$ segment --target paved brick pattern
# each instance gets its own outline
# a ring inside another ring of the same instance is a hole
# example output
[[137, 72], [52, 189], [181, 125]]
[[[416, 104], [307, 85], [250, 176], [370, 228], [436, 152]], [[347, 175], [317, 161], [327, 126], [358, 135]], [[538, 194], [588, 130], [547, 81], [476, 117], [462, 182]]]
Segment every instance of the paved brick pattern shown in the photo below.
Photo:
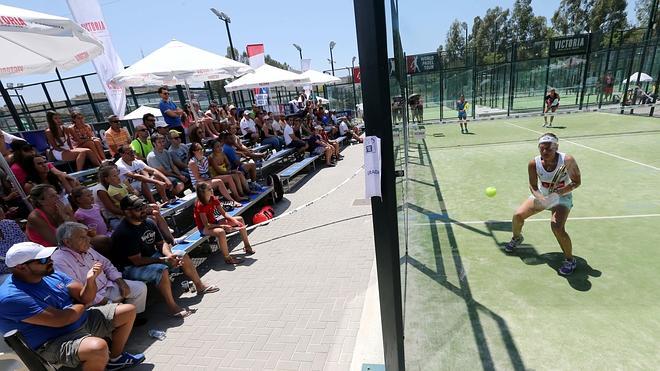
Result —
[[[146, 352], [149, 365], [144, 365], [142, 369], [170, 370], [348, 370], [359, 326], [364, 297], [374, 257], [373, 235], [369, 205], [353, 206], [354, 199], [364, 197], [364, 177], [361, 173], [335, 193], [313, 205], [251, 233], [250, 238], [257, 253], [235, 268], [226, 266], [216, 253], [198, 267], [206, 282], [219, 285], [222, 291], [201, 298], [183, 293], [178, 302], [198, 308], [198, 312], [185, 320], [175, 320], [167, 317], [159, 305], [161, 299], [150, 300], [150, 322], [145, 326], [135, 330], [127, 349]], [[293, 208], [321, 195], [351, 175], [362, 163], [362, 146], [351, 146], [344, 150], [345, 159], [337, 167], [321, 169], [298, 190], [287, 195], [277, 208], [278, 213]], [[146, 335], [149, 328], [167, 329], [167, 340], [155, 341]], [[235, 249], [234, 254], [241, 255], [241, 250]]]

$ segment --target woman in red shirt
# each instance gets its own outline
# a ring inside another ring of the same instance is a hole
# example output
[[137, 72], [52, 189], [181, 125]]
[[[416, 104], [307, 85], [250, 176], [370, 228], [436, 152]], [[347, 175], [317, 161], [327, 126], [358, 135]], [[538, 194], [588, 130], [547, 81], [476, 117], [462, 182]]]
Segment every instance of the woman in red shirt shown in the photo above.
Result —
[[[246, 226], [241, 216], [232, 217], [227, 214], [216, 197], [213, 194], [211, 186], [207, 183], [199, 183], [196, 188], [197, 198], [194, 209], [194, 220], [197, 227], [202, 235], [212, 236], [217, 239], [226, 264], [239, 264], [241, 261], [234, 258], [229, 254], [226, 234], [239, 230], [244, 244], [244, 250], [247, 255], [252, 255], [255, 251], [251, 248], [248, 237]], [[222, 218], [216, 220], [215, 211], [218, 211]]]

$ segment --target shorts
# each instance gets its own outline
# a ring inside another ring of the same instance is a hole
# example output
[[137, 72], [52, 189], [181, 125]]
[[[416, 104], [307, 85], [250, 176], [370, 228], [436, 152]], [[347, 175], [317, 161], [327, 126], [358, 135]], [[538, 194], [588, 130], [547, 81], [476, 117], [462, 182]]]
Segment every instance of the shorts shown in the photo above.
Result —
[[54, 158], [58, 161], [62, 161], [62, 159], [63, 151], [60, 151], [53, 149], [52, 148], [51, 152]]
[[[123, 278], [139, 281], [155, 285], [159, 285], [163, 271], [169, 269], [169, 266], [165, 264], [155, 263], [141, 266], [125, 266], [123, 272]], [[150, 257], [156, 258], [163, 257], [161, 253], [157, 252]]]
[[464, 119], [464, 121], [467, 117], [467, 115], [465, 111], [459, 111], [458, 114], [458, 118], [460, 119]]
[[609, 95], [613, 93], [613, 86], [606, 86], [603, 90], [606, 95]]
[[[558, 204], [554, 206], [563, 206], [570, 210], [572, 209], [573, 205], [572, 197], [572, 193], [568, 193], [568, 194], [561, 196], [560, 196]], [[534, 200], [534, 196], [530, 196], [529, 198]], [[547, 209], [545, 210], [549, 210], [551, 209]]]
[[172, 177], [168, 176], [167, 178], [172, 182], [173, 187], [176, 187], [181, 181], [180, 179], [176, 177]]
[[83, 340], [88, 337], [93, 336], [101, 338], [110, 338], [114, 329], [113, 321], [118, 303], [112, 303], [101, 306], [92, 307], [87, 309], [87, 319], [81, 327], [71, 333], [58, 337], [47, 342], [37, 349], [37, 353], [50, 363], [60, 365], [71, 368], [77, 367], [81, 362], [78, 355], [78, 350]]
[[325, 147], [321, 146], [318, 146], [312, 150], [311, 153], [314, 155], [322, 155], [325, 151]]
[[290, 148], [299, 149], [304, 147], [306, 144], [305, 142], [298, 140], [293, 140], [285, 147]]

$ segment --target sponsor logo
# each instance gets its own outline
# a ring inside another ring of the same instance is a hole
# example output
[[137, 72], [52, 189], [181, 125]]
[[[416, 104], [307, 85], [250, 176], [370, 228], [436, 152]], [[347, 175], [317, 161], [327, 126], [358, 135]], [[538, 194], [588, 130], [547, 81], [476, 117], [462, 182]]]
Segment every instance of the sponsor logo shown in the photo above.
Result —
[[0, 67], [0, 73], [4, 74], [13, 73], [20, 73], [24, 71], [24, 66], [11, 66], [7, 67]]
[[26, 23], [23, 19], [19, 17], [5, 16], [0, 16], [0, 25], [7, 26], [12, 26], [27, 27]]
[[90, 32], [104, 31], [107, 30], [105, 23], [101, 20], [97, 20], [99, 21], [93, 21], [82, 23], [81, 26]]
[[566, 49], [581, 48], [585, 46], [585, 38], [581, 37], [577, 38], [573, 38], [561, 40], [556, 40], [554, 41], [555, 47], [556, 50]]
[[81, 61], [87, 60], [89, 57], [89, 53], [85, 52], [81, 52], [81, 53], [75, 55], [75, 57], [76, 61], [80, 62]]

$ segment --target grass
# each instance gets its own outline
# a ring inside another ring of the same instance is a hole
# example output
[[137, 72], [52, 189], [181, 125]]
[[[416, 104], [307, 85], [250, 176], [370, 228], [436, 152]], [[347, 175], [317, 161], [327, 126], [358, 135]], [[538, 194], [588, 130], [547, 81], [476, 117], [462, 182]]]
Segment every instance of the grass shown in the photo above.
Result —
[[[510, 238], [510, 218], [517, 206], [528, 196], [526, 163], [537, 154], [536, 139], [545, 129], [540, 127], [540, 118], [470, 123], [471, 135], [460, 134], [458, 125], [426, 125], [426, 139], [409, 145], [408, 188], [408, 252], [401, 264], [404, 294], [406, 363], [409, 370], [453, 369], [653, 369], [660, 361], [660, 355], [655, 348], [655, 337], [660, 331], [660, 320], [657, 315], [660, 296], [656, 283], [660, 236], [656, 231], [660, 216], [660, 199], [655, 195], [660, 186], [660, 119], [609, 114], [580, 114], [556, 118], [554, 131], [560, 138], [560, 150], [574, 155], [581, 169], [584, 184], [574, 193], [574, 207], [567, 225], [579, 263], [575, 275], [565, 278], [556, 274], [562, 258], [561, 251], [549, 228], [549, 212], [538, 214], [524, 228], [525, 243], [516, 255], [503, 254], [502, 247]], [[483, 192], [489, 185], [497, 188], [497, 197], [487, 198]]]

